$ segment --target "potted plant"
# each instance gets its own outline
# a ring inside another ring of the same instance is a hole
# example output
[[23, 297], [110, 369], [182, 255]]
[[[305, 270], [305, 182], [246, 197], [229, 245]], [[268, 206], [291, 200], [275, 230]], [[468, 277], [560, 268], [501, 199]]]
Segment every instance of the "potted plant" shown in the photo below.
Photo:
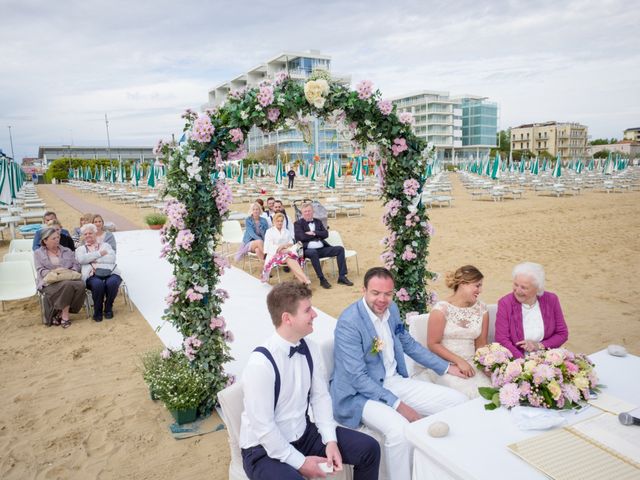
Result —
[[[147, 364], [148, 368], [144, 370], [143, 375], [151, 391], [165, 406], [171, 413], [178, 424], [193, 422], [197, 417], [198, 408], [208, 393], [208, 386], [203, 374], [197, 371], [183, 352], [166, 349], [157, 355], [149, 354], [151, 359]], [[160, 361], [156, 362], [159, 357]]]
[[150, 229], [157, 230], [161, 229], [164, 225], [167, 219], [166, 215], [159, 213], [151, 213], [145, 217], [145, 221]]
[[159, 376], [159, 373], [163, 365], [163, 360], [161, 356], [160, 350], [153, 350], [142, 355], [141, 359], [141, 363], [143, 378], [149, 389], [151, 400], [158, 400], [157, 391], [157, 380]]

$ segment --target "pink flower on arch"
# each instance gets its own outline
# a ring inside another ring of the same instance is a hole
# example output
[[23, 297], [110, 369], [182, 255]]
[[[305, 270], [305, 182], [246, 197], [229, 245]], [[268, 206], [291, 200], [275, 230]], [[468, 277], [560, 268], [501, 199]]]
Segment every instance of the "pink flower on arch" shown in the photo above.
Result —
[[241, 129], [239, 128], [235, 128], [228, 131], [231, 137], [231, 140], [235, 143], [243, 142], [244, 140], [244, 136]]
[[373, 92], [373, 83], [368, 80], [363, 80], [357, 84], [356, 89], [358, 93], [358, 97], [362, 100], [367, 100], [372, 96]]
[[269, 108], [267, 112], [267, 116], [268, 120], [272, 122], [276, 122], [278, 119], [280, 115], [280, 110], [277, 108]]
[[403, 193], [408, 196], [412, 197], [416, 195], [417, 195], [418, 191], [420, 187], [420, 183], [416, 180], [411, 178], [406, 180], [405, 180], [403, 184]]
[[257, 97], [259, 103], [262, 107], [266, 107], [272, 104], [274, 100], [274, 91], [272, 86], [265, 84], [259, 87], [259, 91]]
[[408, 293], [405, 288], [401, 288], [396, 292], [396, 296], [399, 301], [401, 301], [405, 302], [410, 300], [410, 297]]
[[392, 102], [388, 100], [379, 100], [377, 104], [378, 108], [380, 111], [382, 115], [387, 116], [392, 112], [393, 108]]
[[225, 327], [226, 326], [226, 322], [224, 318], [225, 317], [219, 316], [221, 317], [212, 317], [210, 324], [210, 328], [213, 330], [217, 329], [221, 329]]
[[210, 118], [207, 116], [199, 116], [194, 122], [192, 129], [191, 136], [192, 139], [201, 143], [206, 143], [210, 142], [215, 129], [212, 124]]
[[412, 113], [410, 112], [403, 112], [398, 116], [400, 122], [406, 125], [410, 125], [414, 123], [414, 118]]
[[408, 145], [407, 147], [406, 139], [402, 138], [396, 138], [395, 140], [394, 138], [394, 143], [391, 148], [394, 156], [396, 156], [396, 157], [401, 153], [407, 150], [408, 150]]
[[179, 231], [176, 237], [175, 243], [177, 249], [191, 250], [191, 245], [195, 238], [194, 234], [192, 233], [190, 229], [184, 229]]

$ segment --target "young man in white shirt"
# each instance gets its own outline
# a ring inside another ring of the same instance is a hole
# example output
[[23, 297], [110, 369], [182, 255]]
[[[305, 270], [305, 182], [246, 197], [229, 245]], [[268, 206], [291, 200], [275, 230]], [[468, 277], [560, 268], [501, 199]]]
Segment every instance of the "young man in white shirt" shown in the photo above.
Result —
[[[365, 434], [337, 426], [335, 422], [320, 351], [314, 343], [304, 338], [313, 331], [313, 320], [317, 315], [311, 306], [311, 291], [307, 286], [292, 282], [285, 282], [274, 287], [267, 297], [267, 304], [276, 332], [251, 354], [243, 374], [244, 410], [241, 420], [240, 440], [244, 469], [249, 479], [284, 479], [325, 478], [327, 471], [340, 471], [343, 463], [354, 465], [354, 479], [377, 479], [380, 459], [380, 449], [377, 441]], [[310, 422], [307, 411], [312, 406], [315, 423]]]

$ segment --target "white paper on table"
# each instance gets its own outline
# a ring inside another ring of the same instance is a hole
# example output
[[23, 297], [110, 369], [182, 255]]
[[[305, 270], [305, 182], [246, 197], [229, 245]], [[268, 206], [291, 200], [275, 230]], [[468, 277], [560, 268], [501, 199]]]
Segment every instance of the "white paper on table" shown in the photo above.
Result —
[[617, 453], [640, 465], [640, 428], [634, 425], [628, 426], [622, 425], [619, 421], [616, 415], [609, 413], [603, 413], [587, 420], [572, 425], [569, 429], [576, 431], [592, 440], [595, 443], [603, 446]]
[[556, 427], [564, 424], [567, 420], [557, 411], [540, 408], [522, 406], [518, 406], [511, 409], [510, 413], [514, 421], [520, 430], [544, 430]]
[[589, 404], [601, 410], [617, 415], [622, 412], [627, 412], [634, 409], [637, 406], [612, 395], [600, 391], [597, 398], [593, 398], [588, 401]]

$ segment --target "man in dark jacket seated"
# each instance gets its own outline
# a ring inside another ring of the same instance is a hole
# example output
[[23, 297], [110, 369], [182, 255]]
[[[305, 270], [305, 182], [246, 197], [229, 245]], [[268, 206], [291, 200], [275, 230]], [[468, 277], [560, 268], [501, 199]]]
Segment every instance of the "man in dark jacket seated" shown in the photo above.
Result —
[[332, 287], [323, 274], [320, 262], [320, 258], [331, 257], [337, 257], [338, 268], [339, 272], [338, 283], [349, 286], [353, 286], [353, 284], [347, 277], [347, 269], [344, 248], [340, 246], [332, 246], [325, 240], [328, 236], [328, 232], [321, 221], [313, 217], [313, 207], [311, 203], [304, 203], [301, 208], [303, 218], [295, 222], [294, 226], [295, 234], [295, 239], [303, 244], [304, 257], [310, 260], [322, 287], [327, 289]]
[[[47, 211], [43, 216], [43, 228], [37, 231], [34, 237], [32, 245], [32, 250], [37, 250], [41, 245], [41, 233], [43, 229], [47, 227], [49, 221], [53, 220], [57, 220], [57, 216], [55, 212], [51, 211]], [[60, 231], [61, 241], [61, 245], [66, 246], [72, 250], [75, 250], [75, 245], [72, 239], [70, 234], [67, 230], [62, 228]], [[74, 248], [69, 247], [69, 240], [73, 247]], [[68, 241], [65, 237], [63, 240], [63, 236], [68, 237]]]

